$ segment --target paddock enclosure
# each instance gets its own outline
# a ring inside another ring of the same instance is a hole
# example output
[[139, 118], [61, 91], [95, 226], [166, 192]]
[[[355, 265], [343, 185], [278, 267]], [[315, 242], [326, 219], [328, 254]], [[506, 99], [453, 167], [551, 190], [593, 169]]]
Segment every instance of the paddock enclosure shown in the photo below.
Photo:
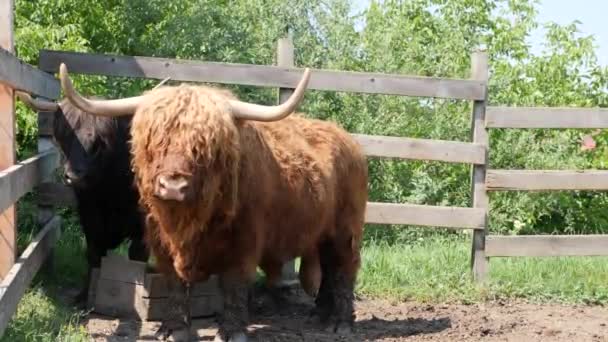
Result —
[[[608, 190], [608, 171], [598, 170], [575, 171], [490, 169], [488, 156], [491, 152], [488, 136], [488, 129], [577, 128], [608, 128], [608, 109], [488, 107], [488, 56], [483, 50], [471, 53], [470, 79], [459, 79], [313, 69], [308, 89], [314, 90], [468, 100], [473, 102], [470, 141], [450, 141], [353, 134], [369, 157], [471, 164], [471, 207], [448, 207], [393, 203], [368, 202], [365, 222], [384, 225], [409, 225], [471, 230], [471, 273], [480, 283], [487, 279], [490, 257], [563, 256], [591, 256], [608, 255], [608, 235], [499, 236], [488, 235], [489, 205], [489, 191], [506, 191]], [[74, 205], [74, 199], [70, 189], [55, 181], [53, 175], [59, 164], [59, 153], [52, 143], [52, 115], [44, 112], [38, 113], [38, 155], [22, 161], [15, 161], [15, 119], [13, 90], [22, 90], [44, 99], [57, 100], [62, 90], [55, 76], [61, 63], [65, 63], [72, 74], [155, 79], [161, 80], [169, 77], [173, 81], [204, 82], [278, 88], [278, 103], [288, 97], [304, 69], [294, 66], [294, 47], [289, 37], [277, 42], [277, 66], [205, 62], [201, 61], [41, 50], [37, 67], [29, 65], [14, 55], [12, 1], [1, 1], [0, 8], [0, 213], [0, 337], [14, 313], [21, 298], [43, 263], [50, 261], [53, 249], [61, 234], [61, 219], [54, 213], [54, 207]], [[17, 227], [14, 204], [24, 195], [34, 190], [38, 192], [38, 220], [40, 230], [28, 247], [18, 256], [16, 247]], [[296, 281], [292, 263], [284, 270], [286, 282]]]

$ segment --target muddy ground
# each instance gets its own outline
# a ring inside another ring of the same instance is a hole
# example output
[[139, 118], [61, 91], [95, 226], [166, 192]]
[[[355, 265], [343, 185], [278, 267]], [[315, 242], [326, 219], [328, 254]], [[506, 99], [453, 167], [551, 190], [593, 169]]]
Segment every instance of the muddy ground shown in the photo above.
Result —
[[[307, 322], [308, 313], [312, 307], [312, 301], [300, 295], [292, 295], [287, 312], [278, 313], [270, 308], [263, 299], [257, 300], [249, 328], [251, 341], [429, 341], [577, 341], [608, 341], [608, 309], [597, 306], [538, 305], [521, 302], [492, 302], [469, 305], [429, 305], [412, 302], [398, 303], [380, 300], [359, 299], [356, 303], [356, 317], [355, 330], [351, 336], [345, 337], [320, 332], [313, 324]], [[155, 341], [154, 334], [159, 322], [140, 322], [132, 320], [122, 320], [91, 314], [86, 323], [92, 341]], [[198, 336], [198, 341], [212, 341], [216, 330], [216, 324], [213, 318], [193, 320], [192, 334]]]

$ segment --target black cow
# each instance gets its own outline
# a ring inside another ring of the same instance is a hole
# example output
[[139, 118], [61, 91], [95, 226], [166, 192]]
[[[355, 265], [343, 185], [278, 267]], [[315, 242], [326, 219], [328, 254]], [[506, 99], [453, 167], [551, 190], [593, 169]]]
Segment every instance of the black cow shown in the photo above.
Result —
[[138, 204], [139, 194], [135, 186], [131, 169], [129, 145], [131, 117], [116, 118], [95, 116], [82, 111], [65, 99], [58, 104], [39, 100], [34, 100], [28, 95], [17, 91], [17, 96], [32, 108], [42, 111], [50, 111], [54, 112], [53, 134], [55, 143], [63, 154], [63, 174], [64, 182], [73, 188], [77, 199], [77, 207], [82, 230], [86, 239], [86, 251], [88, 270], [84, 286], [74, 302], [82, 306], [86, 301], [91, 269], [100, 266], [101, 257], [109, 250], [114, 249], [126, 239], [130, 239], [129, 258], [133, 260], [147, 261], [149, 254], [143, 240], [145, 216]]

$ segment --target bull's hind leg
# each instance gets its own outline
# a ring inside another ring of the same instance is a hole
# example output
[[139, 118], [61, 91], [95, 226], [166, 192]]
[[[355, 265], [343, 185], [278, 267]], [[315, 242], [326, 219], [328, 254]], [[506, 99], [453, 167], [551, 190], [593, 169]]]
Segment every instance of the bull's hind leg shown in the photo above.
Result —
[[319, 295], [317, 299], [317, 309], [322, 322], [324, 322], [328, 331], [343, 334], [348, 334], [352, 329], [355, 317], [354, 314], [354, 287], [358, 270], [360, 266], [360, 255], [358, 239], [349, 234], [348, 231], [342, 230], [332, 241], [324, 245], [321, 251], [321, 261], [323, 276], [322, 284]]

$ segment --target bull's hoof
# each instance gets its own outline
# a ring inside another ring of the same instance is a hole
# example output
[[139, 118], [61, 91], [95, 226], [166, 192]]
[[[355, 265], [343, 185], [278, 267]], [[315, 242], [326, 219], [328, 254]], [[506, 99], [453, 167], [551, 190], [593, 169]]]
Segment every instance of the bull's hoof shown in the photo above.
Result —
[[219, 332], [218, 332], [214, 338], [214, 342], [248, 342], [248, 340], [247, 336], [244, 332], [240, 332], [232, 334], [232, 336], [223, 336], [226, 335]]
[[170, 337], [173, 342], [190, 342], [190, 332], [188, 328], [182, 324], [175, 324], [172, 322], [166, 321], [168, 322], [163, 321], [161, 325], [157, 330], [155, 334], [155, 338], [164, 341], [168, 341]]
[[75, 296], [71, 303], [72, 306], [79, 310], [83, 310], [87, 309], [88, 290], [84, 289], [83, 289]]
[[348, 336], [352, 335], [353, 331], [351, 324], [349, 324], [345, 322], [339, 322], [334, 324], [329, 324], [324, 328], [325, 332], [339, 335], [340, 336]]

